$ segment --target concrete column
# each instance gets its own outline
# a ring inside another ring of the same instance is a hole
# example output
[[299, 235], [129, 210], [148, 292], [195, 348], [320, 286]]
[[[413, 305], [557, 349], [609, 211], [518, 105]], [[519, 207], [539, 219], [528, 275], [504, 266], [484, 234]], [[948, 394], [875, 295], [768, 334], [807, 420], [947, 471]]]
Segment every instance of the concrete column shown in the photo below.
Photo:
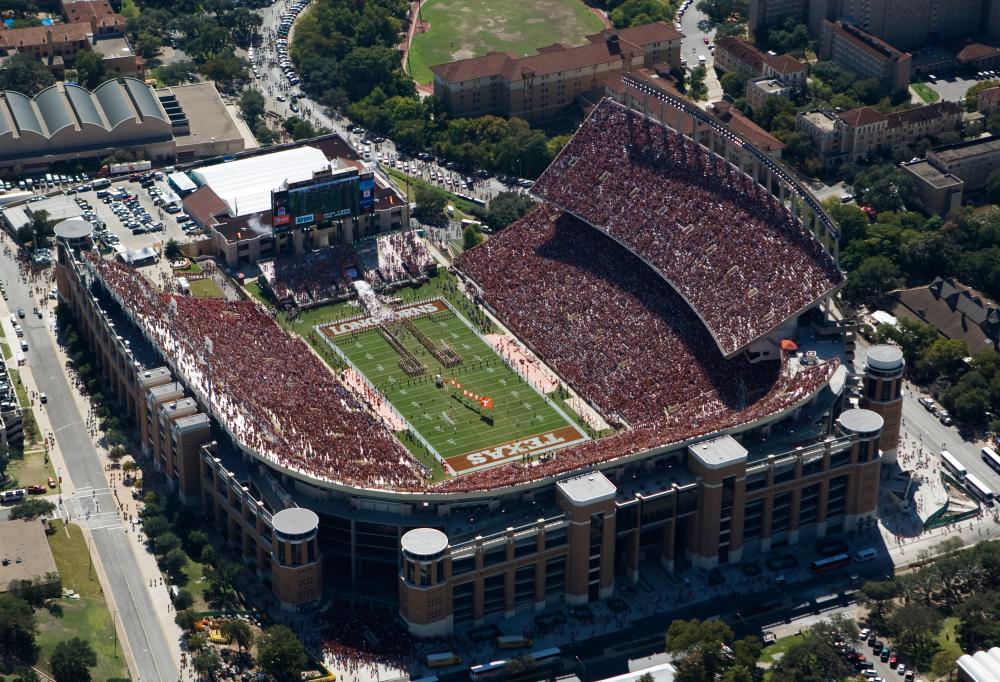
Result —
[[774, 499], [773, 494], [767, 494], [763, 499], [763, 505], [761, 521], [761, 550], [766, 552], [770, 549], [772, 528]]
[[615, 512], [605, 513], [601, 550], [599, 582], [599, 597], [603, 599], [611, 596], [614, 589], [614, 573], [615, 563], [616, 517]]
[[661, 539], [661, 565], [668, 570], [672, 572], [674, 569], [674, 550], [676, 527], [677, 519], [669, 519], [662, 528]]
[[590, 521], [572, 521], [568, 529], [568, 541], [569, 549], [566, 566], [566, 599], [569, 604], [585, 604], [588, 600], [589, 559], [590, 551], [589, 545], [590, 527]]
[[638, 569], [639, 563], [639, 558], [640, 534], [639, 529], [635, 529], [629, 534], [627, 542], [626, 571], [630, 581], [634, 584], [638, 581], [639, 573]]

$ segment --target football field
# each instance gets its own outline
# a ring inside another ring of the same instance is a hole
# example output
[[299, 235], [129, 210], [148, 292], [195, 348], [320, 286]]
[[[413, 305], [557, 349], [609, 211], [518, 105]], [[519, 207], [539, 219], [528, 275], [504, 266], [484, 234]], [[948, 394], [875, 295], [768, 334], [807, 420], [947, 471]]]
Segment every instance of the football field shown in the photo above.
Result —
[[[525, 456], [540, 454], [586, 438], [585, 434], [553, 408], [538, 392], [504, 364], [503, 360], [458, 316], [448, 309], [408, 319], [424, 337], [424, 342], [401, 322], [390, 323], [387, 328], [395, 341], [373, 326], [337, 335], [326, 332], [332, 342], [388, 399], [412, 426], [458, 473]], [[449, 368], [425, 346], [429, 342], [438, 348], [450, 348], [462, 361]], [[408, 363], [394, 343], [398, 343], [409, 355], [409, 374], [401, 368]], [[435, 380], [438, 374], [445, 380], [441, 387]], [[482, 405], [487, 397], [492, 403], [492, 409]], [[484, 400], [463, 396], [466, 391]]]

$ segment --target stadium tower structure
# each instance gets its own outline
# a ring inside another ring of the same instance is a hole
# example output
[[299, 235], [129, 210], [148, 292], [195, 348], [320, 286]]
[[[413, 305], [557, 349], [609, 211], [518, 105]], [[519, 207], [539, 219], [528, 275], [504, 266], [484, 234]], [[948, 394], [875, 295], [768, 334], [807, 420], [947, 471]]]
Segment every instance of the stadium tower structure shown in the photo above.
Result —
[[[542, 180], [540, 208], [459, 259], [457, 266], [489, 310], [617, 431], [528, 461], [515, 454], [488, 468], [434, 482], [362, 399], [352, 394], [299, 338], [286, 332], [257, 303], [200, 300], [160, 292], [136, 272], [97, 253], [89, 240], [58, 239], [58, 293], [93, 350], [103, 379], [139, 428], [143, 452], [184, 501], [197, 508], [289, 609], [322, 600], [325, 584], [354, 592], [357, 599], [397, 597], [400, 616], [414, 635], [446, 635], [459, 626], [566, 602], [578, 604], [612, 595], [618, 582], [639, 580], [644, 556], [674, 571], [710, 567], [868, 524], [877, 510], [882, 420], [865, 409], [839, 424], [846, 373], [839, 344], [814, 341], [813, 331], [829, 327], [820, 307], [844, 281], [833, 255], [823, 249], [836, 230], [817, 204], [780, 166], [720, 124], [699, 123], [693, 136], [604, 100]], [[750, 308], [750, 332], [730, 326], [697, 284], [706, 278]], [[671, 269], [663, 255], [664, 245], [684, 254], [696, 232], [716, 243], [709, 259], [691, 259], [695, 270]], [[704, 210], [698, 220], [673, 221], [672, 192], [682, 192]], [[576, 166], [609, 162], [593, 185], [556, 197], [556, 186], [590, 180]], [[779, 337], [797, 338], [800, 355], [776, 354], [768, 347]], [[755, 160], [747, 170], [728, 163], [731, 148]], [[800, 275], [793, 292], [779, 267]], [[634, 187], [650, 179], [641, 207]], [[723, 206], [729, 222], [722, 226], [711, 206]], [[812, 307], [807, 332], [798, 317]], [[658, 232], [643, 220], [662, 217]]]

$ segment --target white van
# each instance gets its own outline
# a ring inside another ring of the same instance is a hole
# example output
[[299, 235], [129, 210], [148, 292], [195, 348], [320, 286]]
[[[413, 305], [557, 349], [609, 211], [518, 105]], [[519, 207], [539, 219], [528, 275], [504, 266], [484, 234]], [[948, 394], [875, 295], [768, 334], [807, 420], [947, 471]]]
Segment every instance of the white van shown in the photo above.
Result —
[[9, 318], [11, 323], [14, 327], [18, 325], [18, 319], [16, 315], [12, 313]]
[[854, 557], [854, 562], [862, 562], [874, 559], [877, 554], [875, 548], [866, 548], [855, 552]]

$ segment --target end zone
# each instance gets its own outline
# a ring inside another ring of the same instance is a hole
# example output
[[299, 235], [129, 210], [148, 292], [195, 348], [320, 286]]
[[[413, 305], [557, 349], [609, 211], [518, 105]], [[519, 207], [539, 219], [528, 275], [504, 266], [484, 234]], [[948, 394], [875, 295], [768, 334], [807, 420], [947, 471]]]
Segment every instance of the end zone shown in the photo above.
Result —
[[558, 429], [511, 441], [479, 450], [451, 457], [445, 460], [457, 475], [461, 475], [507, 462], [526, 456], [535, 456], [560, 449], [590, 439], [575, 426], [566, 426]]

